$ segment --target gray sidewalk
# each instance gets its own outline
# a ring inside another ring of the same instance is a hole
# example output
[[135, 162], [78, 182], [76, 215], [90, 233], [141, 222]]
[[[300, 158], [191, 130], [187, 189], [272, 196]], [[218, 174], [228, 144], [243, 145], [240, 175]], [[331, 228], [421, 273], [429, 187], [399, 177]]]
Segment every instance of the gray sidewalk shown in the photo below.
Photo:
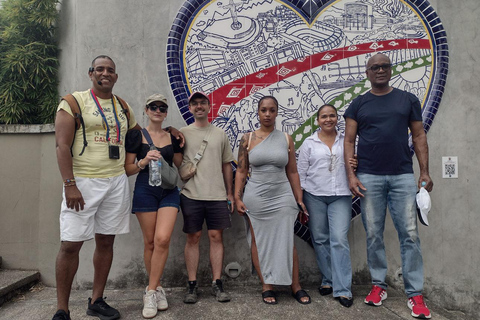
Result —
[[[165, 288], [169, 305], [169, 310], [158, 313], [154, 319], [296, 319], [343, 319], [347, 320], [372, 319], [413, 319], [407, 306], [407, 300], [404, 293], [388, 288], [388, 297], [379, 308], [365, 305], [363, 301], [371, 286], [357, 285], [353, 286], [354, 304], [351, 308], [342, 307], [331, 295], [326, 297], [321, 296], [315, 287], [305, 287], [313, 299], [310, 305], [302, 305], [295, 301], [287, 287], [276, 287], [278, 293], [278, 305], [265, 305], [261, 299], [260, 286], [238, 286], [232, 287], [227, 284], [226, 288], [232, 297], [232, 301], [227, 303], [218, 303], [210, 293], [210, 288], [204, 287], [199, 288], [199, 301], [193, 305], [187, 305], [183, 303], [184, 288]], [[50, 320], [56, 310], [56, 288], [44, 287], [39, 283], [28, 292], [16, 298], [0, 307], [0, 320]], [[105, 295], [108, 303], [120, 311], [123, 319], [144, 319], [141, 315], [142, 305], [142, 289], [127, 289], [123, 290], [106, 290]], [[91, 295], [91, 290], [72, 290], [70, 310], [73, 320], [87, 319], [94, 320], [99, 318], [86, 316], [87, 298]], [[467, 319], [463, 313], [447, 311], [426, 301], [432, 313], [432, 319], [442, 320], [447, 319]]]

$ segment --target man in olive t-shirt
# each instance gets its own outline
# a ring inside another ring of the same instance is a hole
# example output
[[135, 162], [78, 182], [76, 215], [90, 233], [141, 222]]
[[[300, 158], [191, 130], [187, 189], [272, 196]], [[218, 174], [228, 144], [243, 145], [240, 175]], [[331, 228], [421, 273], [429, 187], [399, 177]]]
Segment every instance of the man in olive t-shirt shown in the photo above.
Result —
[[203, 140], [206, 139], [208, 142], [202, 158], [198, 164], [196, 174], [186, 182], [181, 192], [181, 205], [184, 222], [183, 231], [188, 234], [185, 249], [185, 257], [188, 276], [187, 292], [184, 299], [184, 303], [195, 303], [197, 299], [197, 273], [199, 258], [199, 244], [204, 220], [207, 224], [210, 247], [210, 262], [212, 269], [212, 294], [221, 302], [231, 301], [229, 295], [224, 291], [221, 276], [223, 265], [224, 250], [223, 241], [223, 229], [231, 227], [230, 215], [233, 211], [233, 174], [231, 163], [234, 159], [227, 136], [223, 130], [210, 124], [207, 117], [210, 110], [210, 100], [204, 93], [196, 92], [189, 97], [189, 109], [195, 119], [194, 123], [179, 130], [185, 135], [184, 162], [192, 160], [200, 149]]

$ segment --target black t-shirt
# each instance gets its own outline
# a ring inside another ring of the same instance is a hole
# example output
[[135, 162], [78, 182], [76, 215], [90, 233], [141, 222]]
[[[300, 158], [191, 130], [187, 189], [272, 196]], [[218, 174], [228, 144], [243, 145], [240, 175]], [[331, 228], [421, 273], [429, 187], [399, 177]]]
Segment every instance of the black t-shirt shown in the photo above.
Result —
[[343, 116], [357, 121], [357, 133], [359, 137], [357, 150], [358, 162], [357, 172], [381, 175], [395, 175], [407, 173], [413, 173], [412, 160], [408, 141], [409, 137], [409, 126], [411, 121], [422, 121], [420, 102], [417, 97], [408, 92], [395, 88], [389, 93], [382, 96], [376, 96], [369, 92], [354, 99]]
[[[142, 143], [142, 134], [140, 130], [129, 130], [126, 136], [125, 142], [125, 148], [127, 152], [137, 154], [137, 160], [144, 159], [150, 149], [149, 145], [145, 143]], [[175, 137], [170, 134], [171, 140], [171, 144], [165, 146], [161, 148], [156, 147], [160, 152], [162, 156], [169, 165], [172, 166], [174, 153], [182, 153], [182, 148], [180, 147], [180, 143]], [[146, 168], [148, 171], [148, 166]]]

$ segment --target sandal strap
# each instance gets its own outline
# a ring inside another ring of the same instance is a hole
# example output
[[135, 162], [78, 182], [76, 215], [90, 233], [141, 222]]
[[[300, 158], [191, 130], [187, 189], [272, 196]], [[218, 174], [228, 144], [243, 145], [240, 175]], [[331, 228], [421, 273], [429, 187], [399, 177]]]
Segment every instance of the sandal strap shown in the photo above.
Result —
[[276, 295], [274, 291], [272, 290], [268, 290], [263, 292], [262, 293], [262, 298], [270, 298], [268, 297], [276, 298]]
[[309, 297], [310, 299], [310, 297], [306, 291], [302, 289], [298, 290], [294, 295], [294, 296], [297, 300], [302, 298], [305, 297]]

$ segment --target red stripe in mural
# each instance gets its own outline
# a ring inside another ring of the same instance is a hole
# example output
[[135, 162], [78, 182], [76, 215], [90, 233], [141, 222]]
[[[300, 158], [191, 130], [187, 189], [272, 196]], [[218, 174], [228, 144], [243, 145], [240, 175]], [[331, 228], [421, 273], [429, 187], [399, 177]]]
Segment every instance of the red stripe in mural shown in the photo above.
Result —
[[394, 39], [382, 41], [366, 43], [354, 45], [322, 52], [306, 57], [282, 63], [235, 80], [223, 86], [208, 95], [212, 102], [211, 119], [216, 118], [219, 110], [222, 106], [230, 106], [249, 96], [260, 89], [267, 87], [273, 84], [322, 65], [359, 55], [379, 51], [383, 51], [407, 49], [431, 49], [430, 39]]

